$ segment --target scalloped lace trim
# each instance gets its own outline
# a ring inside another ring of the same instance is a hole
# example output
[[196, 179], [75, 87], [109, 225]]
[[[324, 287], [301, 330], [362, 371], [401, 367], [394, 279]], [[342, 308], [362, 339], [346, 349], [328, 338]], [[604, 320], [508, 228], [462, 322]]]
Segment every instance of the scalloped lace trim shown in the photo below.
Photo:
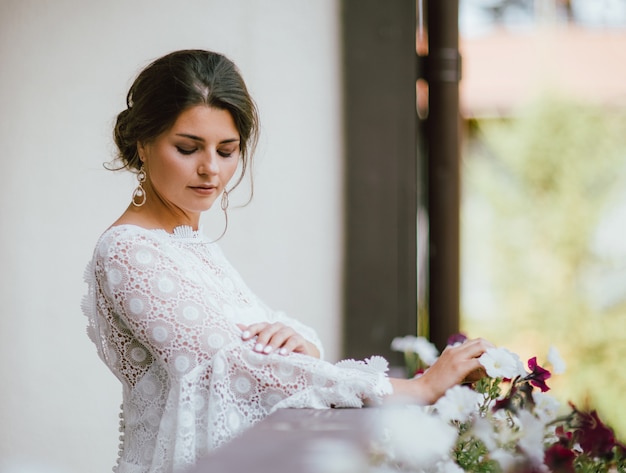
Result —
[[153, 231], [163, 234], [180, 239], [191, 240], [207, 240], [206, 236], [202, 232], [202, 228], [195, 230], [190, 226], [186, 225], [182, 225], [174, 228], [172, 234], [163, 229], [156, 229]]
[[370, 401], [375, 404], [381, 404], [384, 397], [393, 393], [393, 389], [387, 374], [389, 370], [389, 363], [384, 357], [376, 355], [364, 360], [360, 360], [348, 359], [337, 362], [336, 366], [342, 368], [359, 370], [373, 376], [375, 380], [371, 386]]

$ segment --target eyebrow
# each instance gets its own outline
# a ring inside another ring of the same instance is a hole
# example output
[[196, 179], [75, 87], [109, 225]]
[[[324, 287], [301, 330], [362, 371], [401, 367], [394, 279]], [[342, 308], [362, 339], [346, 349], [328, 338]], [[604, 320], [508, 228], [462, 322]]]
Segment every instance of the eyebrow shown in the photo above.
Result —
[[[205, 139], [201, 137], [194, 135], [183, 133], [177, 133], [176, 136], [179, 136], [191, 139], [195, 141], [205, 142]], [[220, 144], [224, 144], [231, 143], [239, 142], [241, 140], [238, 138], [230, 138], [232, 139], [227, 139], [220, 142]]]

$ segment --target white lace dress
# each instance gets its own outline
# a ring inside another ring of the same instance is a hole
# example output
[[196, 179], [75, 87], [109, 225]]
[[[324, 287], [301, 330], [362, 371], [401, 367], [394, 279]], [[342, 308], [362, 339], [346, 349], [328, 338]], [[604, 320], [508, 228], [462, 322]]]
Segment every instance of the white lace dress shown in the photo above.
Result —
[[88, 333], [96, 345], [99, 355], [121, 382], [123, 387], [120, 456], [114, 471], [121, 473], [174, 473], [192, 465], [196, 459], [237, 435], [276, 409], [291, 407], [361, 407], [365, 398], [375, 401], [392, 391], [386, 374], [387, 362], [379, 356], [363, 361], [348, 360], [333, 364], [305, 355], [259, 354], [253, 351], [254, 340], [243, 342], [237, 323], [246, 324], [262, 321], [282, 321], [322, 349], [314, 330], [279, 312], [270, 311], [250, 290], [225, 258], [217, 245], [189, 227], [178, 227], [172, 235], [162, 230], [148, 230], [132, 225], [122, 225], [110, 229], [101, 236], [86, 272], [89, 289], [82, 307], [89, 320]]

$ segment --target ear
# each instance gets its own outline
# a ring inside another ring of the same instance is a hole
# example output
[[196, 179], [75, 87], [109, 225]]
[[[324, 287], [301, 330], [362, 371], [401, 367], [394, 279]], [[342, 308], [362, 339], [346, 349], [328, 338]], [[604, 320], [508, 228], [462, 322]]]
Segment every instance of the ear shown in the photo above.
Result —
[[136, 145], [139, 158], [142, 163], [145, 161], [145, 158], [147, 150], [147, 146], [144, 142], [137, 141]]

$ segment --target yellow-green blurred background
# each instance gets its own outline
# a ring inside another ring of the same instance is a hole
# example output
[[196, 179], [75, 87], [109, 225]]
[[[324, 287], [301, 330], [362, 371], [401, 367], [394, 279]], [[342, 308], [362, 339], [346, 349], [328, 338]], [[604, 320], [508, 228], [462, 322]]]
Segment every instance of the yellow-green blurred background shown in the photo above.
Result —
[[557, 347], [568, 366], [566, 373], [550, 379], [551, 393], [563, 402], [571, 400], [581, 407], [595, 408], [621, 439], [626, 438], [626, 412], [620, 404], [626, 389], [626, 372], [621, 365], [626, 355], [626, 0], [512, 1], [467, 0], [460, 2], [461, 52], [463, 57], [462, 102], [463, 113], [462, 282], [462, 327], [469, 335], [485, 337], [518, 353], [525, 359], [535, 356], [545, 361], [550, 345]]

